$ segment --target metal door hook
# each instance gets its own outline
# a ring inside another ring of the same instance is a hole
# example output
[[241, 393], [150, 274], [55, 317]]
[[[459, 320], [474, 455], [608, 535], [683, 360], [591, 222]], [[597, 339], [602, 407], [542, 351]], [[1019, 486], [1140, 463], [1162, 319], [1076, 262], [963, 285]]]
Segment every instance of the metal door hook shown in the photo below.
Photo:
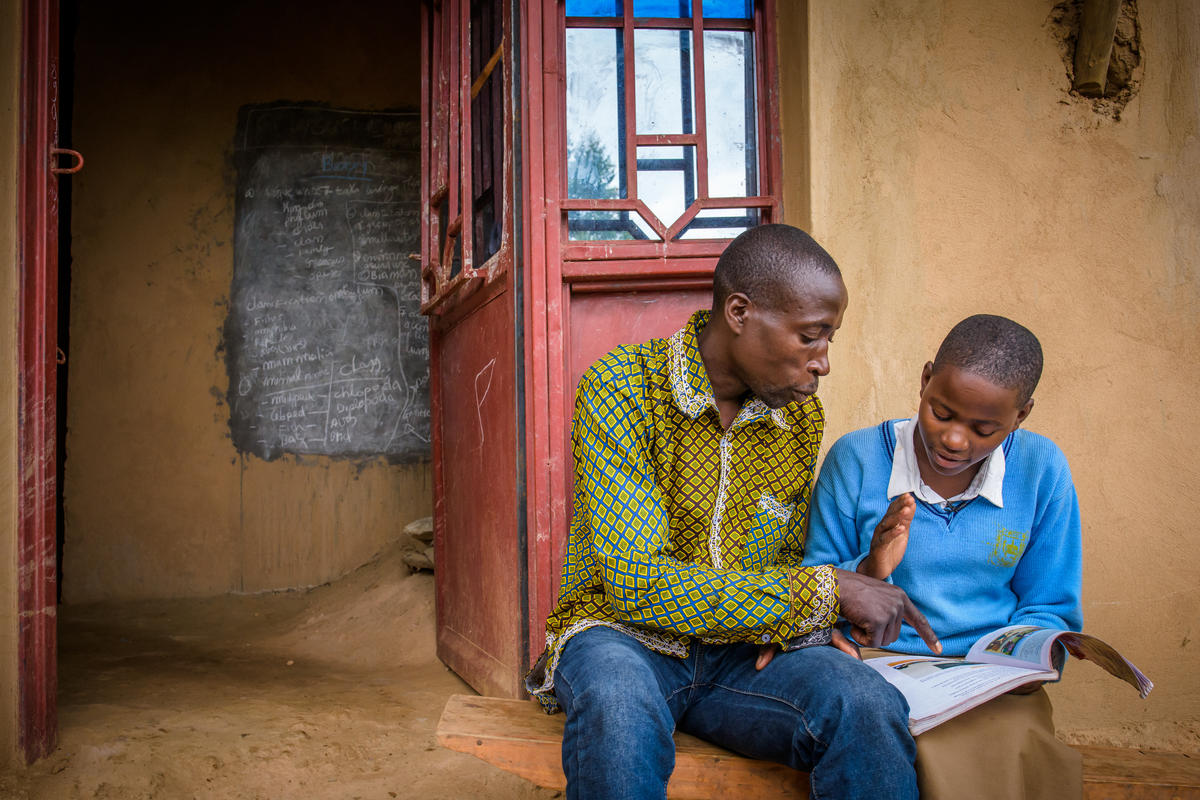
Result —
[[[84, 166], [84, 157], [76, 150], [64, 148], [51, 148], [51, 154], [52, 160], [50, 171], [55, 174], [74, 174], [79, 172]], [[67, 155], [75, 160], [75, 164], [69, 167], [60, 167], [54, 166], [54, 159], [60, 155]]]

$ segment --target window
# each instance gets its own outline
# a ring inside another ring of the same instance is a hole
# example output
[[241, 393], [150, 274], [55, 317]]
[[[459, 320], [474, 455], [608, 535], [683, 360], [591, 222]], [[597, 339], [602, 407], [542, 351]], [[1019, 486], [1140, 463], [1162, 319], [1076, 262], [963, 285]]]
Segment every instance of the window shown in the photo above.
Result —
[[565, 177], [560, 204], [564, 217], [564, 257], [597, 255], [597, 249], [571, 243], [606, 242], [605, 253], [637, 252], [637, 243], [654, 243], [656, 252], [671, 255], [674, 243], [695, 240], [726, 240], [778, 213], [778, 201], [772, 194], [772, 155], [765, 146], [768, 128], [761, 11], [752, 0], [563, 0], [563, 116], [565, 131]]
[[422, 121], [426, 128], [422, 144], [422, 312], [431, 312], [448, 298], [462, 294], [507, 272], [512, 262], [511, 204], [512, 180], [511, 70], [506, 64], [510, 59], [511, 0], [428, 0], [422, 5], [423, 41]]

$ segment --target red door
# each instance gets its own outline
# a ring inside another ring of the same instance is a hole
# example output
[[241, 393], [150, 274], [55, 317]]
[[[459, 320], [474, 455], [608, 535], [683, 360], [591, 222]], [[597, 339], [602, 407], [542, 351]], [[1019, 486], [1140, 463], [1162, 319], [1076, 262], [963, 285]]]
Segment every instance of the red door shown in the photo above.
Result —
[[20, 238], [19, 339], [19, 414], [18, 431], [20, 492], [18, 502], [19, 742], [27, 762], [49, 754], [56, 742], [56, 456], [57, 274], [58, 198], [56, 182], [60, 173], [77, 171], [83, 160], [73, 153], [75, 164], [61, 169], [53, 164], [65, 151], [58, 151], [58, 5], [56, 0], [26, 0], [23, 4], [21, 107], [21, 150], [18, 181]]
[[518, 696], [525, 663], [524, 560], [519, 385], [520, 293], [514, 264], [513, 161], [513, 0], [444, 0], [423, 5], [423, 58], [422, 311], [430, 316], [430, 392], [432, 419], [438, 656], [474, 687], [485, 694]]

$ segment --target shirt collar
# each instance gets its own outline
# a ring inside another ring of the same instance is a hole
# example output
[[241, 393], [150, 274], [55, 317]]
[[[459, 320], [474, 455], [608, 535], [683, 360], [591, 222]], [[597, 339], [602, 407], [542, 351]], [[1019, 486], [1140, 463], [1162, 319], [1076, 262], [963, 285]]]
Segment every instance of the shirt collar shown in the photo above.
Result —
[[[691, 419], [696, 419], [709, 408], [717, 409], [711, 386], [699, 351], [698, 336], [710, 318], [710, 311], [700, 310], [692, 314], [685, 326], [670, 337], [668, 366], [673, 398], [680, 411]], [[783, 408], [771, 409], [759, 398], [751, 397], [744, 404], [731, 427], [735, 427], [768, 417], [782, 430], [791, 429]]]
[[964, 502], [981, 496], [997, 507], [1004, 508], [1002, 491], [1006, 466], [1003, 447], [997, 447], [983, 461], [977, 474], [964, 492], [952, 498], [943, 498], [921, 479], [914, 444], [913, 434], [916, 429], [917, 418], [895, 422], [894, 429], [896, 443], [887, 493], [888, 500], [910, 491], [919, 499], [931, 504], [938, 505], [949, 502]]

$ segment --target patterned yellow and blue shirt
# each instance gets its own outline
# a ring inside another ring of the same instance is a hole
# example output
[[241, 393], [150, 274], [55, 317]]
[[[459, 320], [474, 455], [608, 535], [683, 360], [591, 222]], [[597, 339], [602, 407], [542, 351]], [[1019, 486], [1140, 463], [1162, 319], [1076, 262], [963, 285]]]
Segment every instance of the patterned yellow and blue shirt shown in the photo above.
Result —
[[620, 629], [658, 652], [685, 658], [690, 641], [780, 643], [831, 626], [837, 617], [837, 582], [831, 566], [800, 567], [813, 473], [825, 419], [817, 397], [772, 410], [757, 398], [748, 399], [727, 431], [722, 426], [697, 344], [710, 312], [700, 310], [672, 337], [619, 348], [592, 365], [579, 384], [573, 421], [574, 513], [557, 606], [547, 621], [547, 650], [525, 682], [547, 711], [557, 710], [552, 678], [565, 642], [574, 634], [598, 624]]

